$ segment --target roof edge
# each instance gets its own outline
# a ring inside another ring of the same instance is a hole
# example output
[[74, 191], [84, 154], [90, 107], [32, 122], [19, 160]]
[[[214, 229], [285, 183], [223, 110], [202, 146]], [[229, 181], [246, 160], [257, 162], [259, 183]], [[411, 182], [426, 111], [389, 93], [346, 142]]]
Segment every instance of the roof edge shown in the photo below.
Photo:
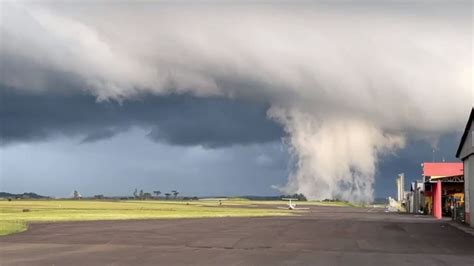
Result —
[[460, 158], [460, 154], [463, 146], [464, 146], [465, 141], [469, 133], [469, 130], [471, 127], [474, 116], [474, 107], [472, 107], [471, 110], [471, 112], [463, 134], [461, 138], [461, 140], [456, 153], [456, 158]]

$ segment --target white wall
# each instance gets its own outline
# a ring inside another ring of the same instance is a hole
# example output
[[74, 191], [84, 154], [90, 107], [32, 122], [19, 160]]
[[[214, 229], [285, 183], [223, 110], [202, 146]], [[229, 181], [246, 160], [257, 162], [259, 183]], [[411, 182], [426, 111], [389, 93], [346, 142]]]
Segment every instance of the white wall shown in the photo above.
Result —
[[474, 227], [474, 155], [469, 156], [465, 161], [464, 159], [464, 163], [465, 193], [465, 202], [466, 212], [469, 212], [470, 218], [470, 223], [471, 227]]

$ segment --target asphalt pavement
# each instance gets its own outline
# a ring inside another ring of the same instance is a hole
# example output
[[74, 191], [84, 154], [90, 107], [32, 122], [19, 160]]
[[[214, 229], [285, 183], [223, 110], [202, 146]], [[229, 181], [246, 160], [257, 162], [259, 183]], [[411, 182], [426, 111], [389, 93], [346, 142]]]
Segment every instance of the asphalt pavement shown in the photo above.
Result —
[[439, 221], [427, 216], [387, 213], [380, 209], [340, 207], [311, 207], [308, 211], [297, 216], [287, 217], [187, 219], [174, 219], [127, 221], [106, 221], [33, 224], [28, 231], [10, 236], [0, 237], [0, 265], [356, 265], [474, 265], [474, 236], [446, 221]]

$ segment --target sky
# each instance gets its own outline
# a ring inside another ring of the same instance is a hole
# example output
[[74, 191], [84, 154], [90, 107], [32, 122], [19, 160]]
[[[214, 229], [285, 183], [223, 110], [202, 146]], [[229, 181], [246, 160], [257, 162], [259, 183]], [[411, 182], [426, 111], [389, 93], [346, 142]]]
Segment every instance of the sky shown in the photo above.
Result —
[[351, 201], [370, 201], [375, 197], [395, 196], [395, 177], [403, 171], [409, 180], [420, 179], [422, 161], [452, 161], [474, 99], [472, 84], [472, 1], [447, 2], [355, 1], [259, 1], [216, 1], [148, 2], [66, 2], [4, 1], [0, 6], [1, 45], [0, 50], [0, 190], [17, 193], [30, 192], [53, 196], [70, 196], [75, 189], [86, 195], [129, 195], [136, 189], [168, 191], [176, 189], [187, 196], [233, 195], [277, 195], [285, 193], [302, 193], [312, 199], [338, 198]]

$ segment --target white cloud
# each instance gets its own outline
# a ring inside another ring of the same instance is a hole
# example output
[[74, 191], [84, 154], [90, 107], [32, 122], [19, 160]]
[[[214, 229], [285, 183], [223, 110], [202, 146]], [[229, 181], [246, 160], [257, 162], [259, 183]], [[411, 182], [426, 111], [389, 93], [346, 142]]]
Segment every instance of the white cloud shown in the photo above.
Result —
[[[406, 132], [437, 134], [460, 129], [474, 101], [472, 87], [472, 31], [470, 3], [464, 5], [387, 3], [374, 6], [350, 4], [281, 4], [269, 5], [232, 4], [224, 5], [149, 4], [145, 7], [136, 4], [108, 6], [96, 5], [20, 5], [3, 7], [1, 58], [20, 58], [27, 62], [33, 62], [50, 71], [72, 73], [90, 86], [86, 89], [101, 99], [126, 99], [142, 92], [162, 94], [172, 92], [182, 93], [189, 92], [200, 96], [217, 95], [239, 98], [252, 98], [271, 104], [270, 116], [283, 124], [289, 134], [288, 143], [298, 162], [295, 171], [290, 177], [287, 189], [306, 193], [313, 198], [339, 196], [351, 200], [370, 200], [378, 153], [403, 146]], [[49, 87], [41, 74], [9, 70], [6, 65], [2, 82], [17, 87]]]

